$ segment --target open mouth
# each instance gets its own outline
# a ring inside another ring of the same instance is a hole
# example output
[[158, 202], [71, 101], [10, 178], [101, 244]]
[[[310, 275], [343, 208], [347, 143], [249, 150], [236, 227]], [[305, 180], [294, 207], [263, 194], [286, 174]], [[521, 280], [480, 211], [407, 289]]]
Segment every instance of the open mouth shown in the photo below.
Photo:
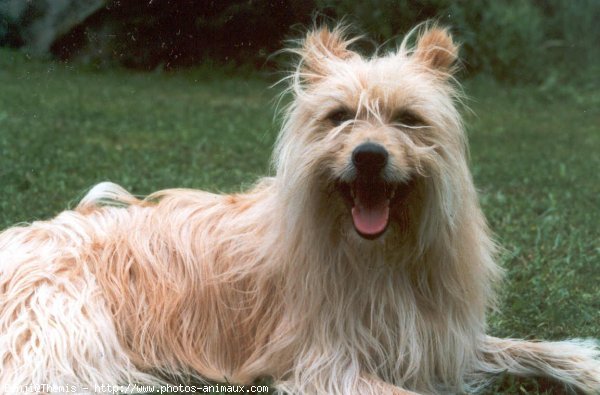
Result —
[[358, 178], [352, 182], [339, 182], [338, 187], [340, 192], [351, 212], [354, 227], [358, 234], [362, 237], [369, 240], [374, 240], [383, 234], [389, 225], [390, 219], [390, 207], [393, 203], [402, 198], [407, 194], [409, 187], [408, 183], [389, 183], [379, 178], [374, 179], [370, 178]]

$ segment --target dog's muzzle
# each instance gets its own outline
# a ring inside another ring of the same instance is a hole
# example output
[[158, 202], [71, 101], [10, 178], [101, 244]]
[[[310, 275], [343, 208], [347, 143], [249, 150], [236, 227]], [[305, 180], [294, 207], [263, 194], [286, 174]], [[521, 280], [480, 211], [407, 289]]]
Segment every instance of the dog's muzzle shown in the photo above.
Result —
[[354, 228], [361, 237], [371, 240], [375, 239], [382, 235], [388, 227], [390, 219], [390, 204], [396, 199], [400, 184], [386, 181], [384, 172], [389, 160], [389, 155], [386, 149], [378, 144], [367, 142], [356, 147], [352, 154], [352, 162], [355, 172], [355, 177], [350, 181], [341, 181], [338, 185], [340, 192], [350, 209]]

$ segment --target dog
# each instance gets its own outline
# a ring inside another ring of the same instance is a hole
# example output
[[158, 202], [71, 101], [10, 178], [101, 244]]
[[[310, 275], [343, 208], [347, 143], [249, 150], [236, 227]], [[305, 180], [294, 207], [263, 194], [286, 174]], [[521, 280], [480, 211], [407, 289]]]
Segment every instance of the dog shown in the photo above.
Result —
[[314, 28], [291, 50], [300, 58], [288, 81], [293, 100], [289, 106], [274, 150], [274, 176], [262, 179], [245, 194], [219, 195], [196, 190], [170, 189], [139, 199], [113, 183], [102, 183], [91, 189], [74, 210], [62, 212], [54, 219], [6, 229], [0, 236], [0, 388], [31, 385], [77, 385], [79, 389], [127, 383], [157, 384], [190, 377], [244, 384], [269, 377], [278, 392], [292, 394], [402, 394], [475, 393], [485, 388], [495, 374], [506, 372], [522, 376], [547, 376], [578, 392], [600, 393], [600, 351], [595, 340], [543, 342], [496, 338], [486, 334], [486, 313], [492, 306], [501, 271], [495, 260], [497, 249], [480, 208], [467, 160], [467, 142], [457, 105], [461, 92], [454, 79], [458, 48], [447, 29], [431, 24], [409, 33], [397, 50], [371, 58], [355, 52], [344, 27]]

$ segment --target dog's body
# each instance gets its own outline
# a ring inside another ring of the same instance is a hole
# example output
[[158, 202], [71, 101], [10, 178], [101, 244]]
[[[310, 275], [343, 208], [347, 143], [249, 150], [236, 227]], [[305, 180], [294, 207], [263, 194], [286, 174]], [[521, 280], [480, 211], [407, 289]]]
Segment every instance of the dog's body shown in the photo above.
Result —
[[[349, 50], [340, 30], [310, 32], [299, 51], [302, 59], [292, 85], [295, 96], [276, 148], [276, 177], [263, 180], [248, 194], [225, 196], [186, 190], [165, 190], [140, 201], [113, 184], [100, 184], [87, 195], [76, 210], [64, 212], [53, 220], [9, 229], [0, 236], [0, 387], [32, 384], [81, 385], [161, 382], [156, 375], [187, 375], [245, 384], [261, 377], [272, 377], [277, 388], [295, 394], [405, 394], [410, 390], [428, 393], [475, 391], [485, 385], [488, 374], [506, 371], [522, 375], [546, 375], [588, 393], [600, 392], [600, 363], [594, 342], [574, 341], [547, 343], [497, 339], [486, 335], [485, 317], [500, 271], [494, 262], [494, 250], [468, 169], [464, 132], [454, 104], [456, 94], [449, 80], [457, 50], [445, 30], [433, 28], [420, 35], [414, 51], [403, 45], [397, 53], [368, 60]], [[99, 204], [106, 201], [122, 204], [118, 207]]]

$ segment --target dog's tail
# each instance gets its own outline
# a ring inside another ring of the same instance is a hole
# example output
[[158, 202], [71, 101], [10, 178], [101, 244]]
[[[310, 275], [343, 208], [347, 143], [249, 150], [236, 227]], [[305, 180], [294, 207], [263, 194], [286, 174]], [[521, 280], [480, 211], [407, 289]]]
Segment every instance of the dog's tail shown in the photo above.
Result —
[[521, 376], [534, 377], [547, 377], [560, 381], [572, 390], [576, 389], [587, 394], [600, 394], [600, 349], [597, 341], [576, 339], [566, 341], [550, 342], [540, 342], [510, 339], [502, 339], [486, 335], [481, 352], [481, 364], [480, 369], [487, 373], [492, 373], [496, 374], [505, 372]]
[[111, 206], [124, 207], [141, 202], [135, 197], [122, 187], [114, 183], [108, 182], [101, 182], [90, 189], [77, 206], [77, 210], [84, 210], [106, 205]]

